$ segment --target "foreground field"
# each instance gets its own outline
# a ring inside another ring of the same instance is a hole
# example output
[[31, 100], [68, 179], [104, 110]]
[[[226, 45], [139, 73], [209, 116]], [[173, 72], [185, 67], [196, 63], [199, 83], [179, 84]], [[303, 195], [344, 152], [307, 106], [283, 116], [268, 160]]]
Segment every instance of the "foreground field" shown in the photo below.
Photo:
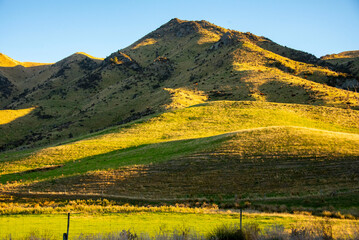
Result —
[[[130, 213], [123, 213], [99, 215], [75, 214], [71, 215], [70, 232], [71, 239], [80, 235], [81, 233], [86, 235], [93, 234], [116, 232], [124, 230], [129, 230], [138, 234], [146, 234], [151, 237], [160, 234], [169, 234], [176, 230], [180, 232], [194, 232], [206, 236], [217, 227], [223, 225], [239, 224], [239, 214], [236, 212], [191, 213], [142, 212], [134, 212]], [[66, 230], [67, 218], [66, 214], [53, 214], [49, 215], [26, 215], [0, 216], [0, 239], [9, 239], [11, 234], [11, 239], [23, 239], [32, 234], [39, 236], [48, 236], [44, 239], [60, 239], [62, 235]], [[311, 225], [319, 226], [324, 223], [332, 228], [333, 236], [335, 239], [339, 236], [348, 236], [358, 226], [359, 222], [351, 220], [328, 220], [311, 216], [302, 215], [276, 214], [244, 213], [243, 220], [244, 225], [256, 224], [261, 229], [268, 229], [272, 226], [283, 226], [286, 232], [295, 227], [300, 227], [305, 223], [306, 226]]]

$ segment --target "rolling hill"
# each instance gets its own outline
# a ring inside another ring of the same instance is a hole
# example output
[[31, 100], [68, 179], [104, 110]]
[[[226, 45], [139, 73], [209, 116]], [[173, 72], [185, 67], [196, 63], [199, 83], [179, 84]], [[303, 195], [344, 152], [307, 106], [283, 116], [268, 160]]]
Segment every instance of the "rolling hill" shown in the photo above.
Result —
[[341, 71], [349, 73], [352, 77], [350, 78], [346, 81], [337, 83], [338, 82], [333, 82], [333, 84], [339, 85], [343, 88], [345, 89], [349, 89], [353, 90], [357, 92], [359, 88], [359, 51], [357, 50], [355, 51], [348, 51], [337, 54], [332, 54], [321, 57], [321, 59], [330, 64], [334, 66]]
[[[348, 82], [353, 76], [329, 63], [310, 54], [278, 45], [267, 38], [222, 28], [205, 21], [187, 21], [173, 19], [124, 49], [116, 51], [104, 59], [96, 58], [84, 53], [76, 53], [54, 64], [29, 67], [20, 66], [0, 68], [2, 88], [0, 134], [0, 189], [4, 193], [38, 196], [85, 196], [174, 201], [201, 198], [223, 201], [232, 201], [239, 196], [250, 200], [269, 197], [317, 197], [340, 193], [342, 197], [358, 196], [359, 126], [359, 93], [331, 86], [335, 83]], [[348, 207], [359, 207], [359, 203], [353, 199]]]

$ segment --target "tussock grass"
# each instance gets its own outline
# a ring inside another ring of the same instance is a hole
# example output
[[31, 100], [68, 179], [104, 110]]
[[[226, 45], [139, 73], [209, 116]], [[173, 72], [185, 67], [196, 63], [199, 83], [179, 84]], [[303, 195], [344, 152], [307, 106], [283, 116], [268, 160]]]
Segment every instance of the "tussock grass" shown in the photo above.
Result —
[[202, 91], [195, 91], [188, 89], [183, 89], [179, 88], [179, 89], [164, 88], [164, 90], [168, 91], [171, 95], [171, 103], [166, 105], [165, 108], [173, 110], [174, 109], [178, 109], [187, 107], [203, 103], [207, 100], [208, 100], [208, 96]]

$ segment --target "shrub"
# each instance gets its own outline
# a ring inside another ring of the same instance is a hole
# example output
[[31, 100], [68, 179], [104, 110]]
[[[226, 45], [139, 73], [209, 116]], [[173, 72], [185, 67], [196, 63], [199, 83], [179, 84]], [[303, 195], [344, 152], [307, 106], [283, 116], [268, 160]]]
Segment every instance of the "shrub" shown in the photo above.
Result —
[[209, 235], [208, 239], [213, 240], [244, 240], [246, 239], [245, 236], [244, 232], [236, 225], [225, 225], [217, 227], [216, 227]]

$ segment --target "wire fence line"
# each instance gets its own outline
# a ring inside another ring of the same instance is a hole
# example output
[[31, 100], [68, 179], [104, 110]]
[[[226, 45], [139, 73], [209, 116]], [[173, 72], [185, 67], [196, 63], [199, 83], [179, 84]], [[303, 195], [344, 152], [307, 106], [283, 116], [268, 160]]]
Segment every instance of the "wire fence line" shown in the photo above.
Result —
[[[0, 216], [0, 240], [17, 239], [21, 239], [28, 238], [32, 236], [41, 236], [53, 239], [65, 239], [63, 235], [68, 231], [67, 227], [68, 223], [68, 214], [41, 214], [39, 215], [22, 215]], [[116, 232], [120, 231], [129, 226], [118, 225], [118, 216], [114, 215], [114, 216], [89, 215], [79, 214], [71, 214], [69, 225], [69, 239], [80, 236], [82, 234], [92, 234]]]

